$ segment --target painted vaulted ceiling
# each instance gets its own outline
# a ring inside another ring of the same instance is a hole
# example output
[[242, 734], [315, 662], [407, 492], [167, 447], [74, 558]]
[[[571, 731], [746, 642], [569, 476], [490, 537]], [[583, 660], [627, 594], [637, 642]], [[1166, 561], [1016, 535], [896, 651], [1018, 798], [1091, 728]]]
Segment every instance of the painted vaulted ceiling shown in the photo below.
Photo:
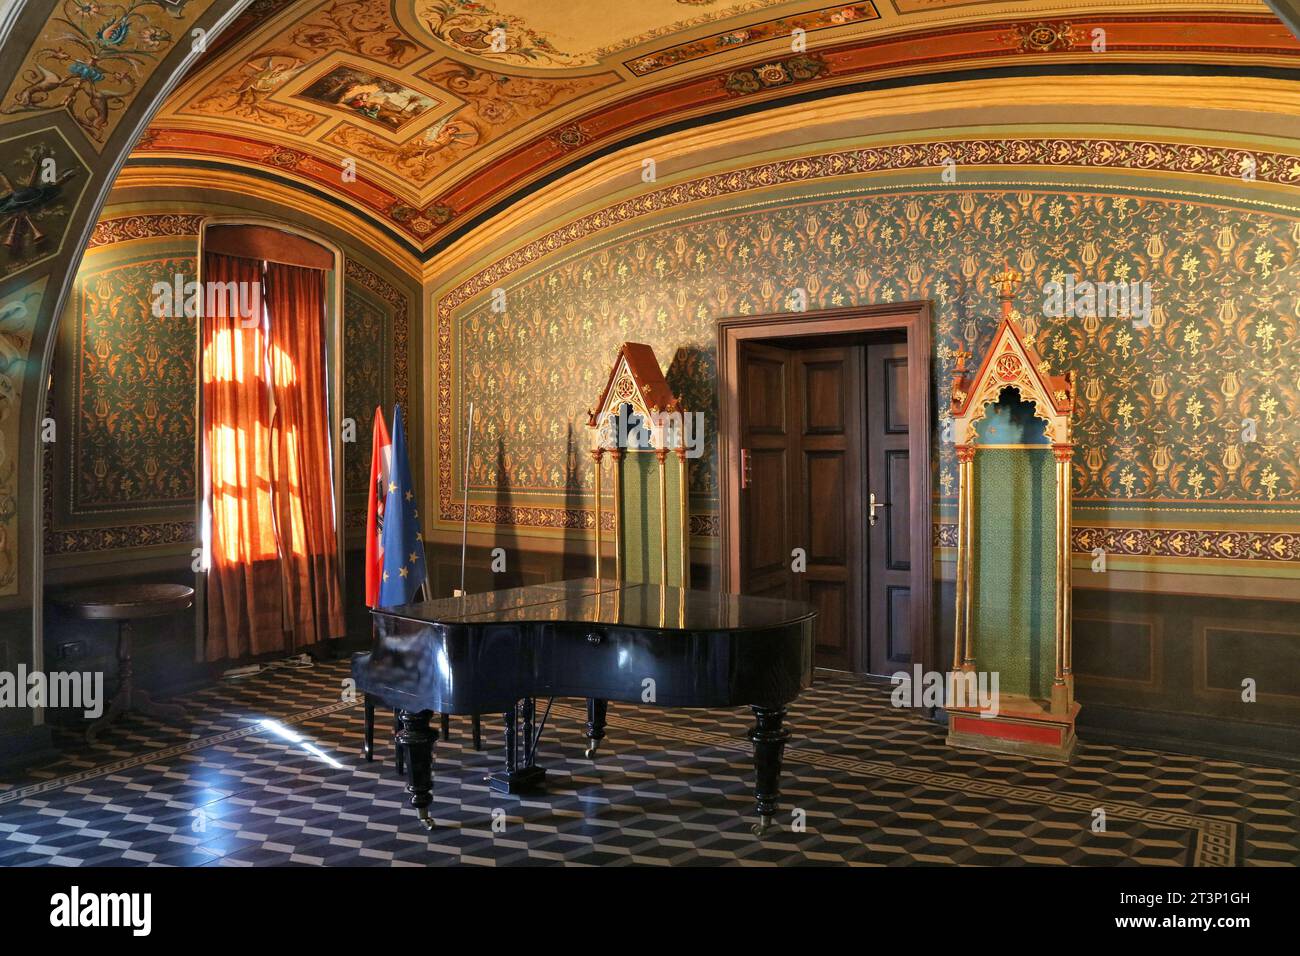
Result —
[[258, 176], [296, 182], [360, 213], [417, 251], [431, 251], [497, 204], [577, 161], [672, 126], [837, 88], [934, 76], [988, 75], [988, 71], [1097, 70], [1195, 63], [1209, 68], [1300, 69], [1300, 44], [1263, 2], [1051, 2], [1047, 0], [865, 0], [847, 3], [764, 0], [257, 0], [177, 87], [132, 154], [134, 164], [168, 162], [239, 166]]

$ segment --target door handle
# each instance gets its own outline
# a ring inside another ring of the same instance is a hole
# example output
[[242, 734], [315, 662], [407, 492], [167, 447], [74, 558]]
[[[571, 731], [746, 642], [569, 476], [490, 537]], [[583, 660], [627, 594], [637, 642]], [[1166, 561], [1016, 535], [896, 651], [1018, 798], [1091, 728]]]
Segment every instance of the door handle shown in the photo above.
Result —
[[890, 507], [890, 503], [877, 501], [876, 494], [872, 491], [869, 495], [869, 506], [868, 517], [870, 526], [875, 527], [878, 520], [877, 509]]

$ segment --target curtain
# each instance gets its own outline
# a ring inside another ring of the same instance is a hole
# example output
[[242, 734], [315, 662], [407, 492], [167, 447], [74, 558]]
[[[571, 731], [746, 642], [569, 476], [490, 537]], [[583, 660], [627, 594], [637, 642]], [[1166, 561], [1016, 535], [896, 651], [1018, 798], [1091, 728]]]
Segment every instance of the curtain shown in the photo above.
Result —
[[325, 273], [319, 270], [268, 261], [265, 271], [266, 300], [269, 319], [269, 361], [273, 399], [272, 433], [274, 498], [283, 573], [283, 601], [286, 629], [295, 647], [345, 635], [338, 558], [326, 370], [325, 323]]
[[271, 448], [271, 392], [266, 386], [266, 337], [261, 315], [241, 316], [240, 290], [247, 306], [253, 303], [252, 290], [261, 290], [262, 268], [260, 261], [208, 253], [204, 258], [204, 288], [233, 290], [235, 295], [205, 295], [202, 329], [203, 425], [210, 535], [207, 603], [207, 660], [271, 653], [284, 648], [279, 555], [274, 526]]
[[203, 376], [206, 496], [210, 519], [206, 658], [211, 661], [285, 651], [345, 634], [338, 560], [325, 362], [325, 275], [324, 271], [208, 252], [204, 257]]

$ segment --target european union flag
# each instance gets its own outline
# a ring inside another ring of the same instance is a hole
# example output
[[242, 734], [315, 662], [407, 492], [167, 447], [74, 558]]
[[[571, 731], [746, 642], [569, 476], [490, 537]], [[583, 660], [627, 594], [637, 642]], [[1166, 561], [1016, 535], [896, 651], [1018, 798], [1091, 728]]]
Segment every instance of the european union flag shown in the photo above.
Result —
[[394, 410], [391, 465], [385, 505], [382, 537], [383, 549], [383, 562], [379, 596], [380, 607], [391, 607], [411, 603], [427, 576], [416, 495], [411, 476], [405, 441], [402, 412], [399, 404]]

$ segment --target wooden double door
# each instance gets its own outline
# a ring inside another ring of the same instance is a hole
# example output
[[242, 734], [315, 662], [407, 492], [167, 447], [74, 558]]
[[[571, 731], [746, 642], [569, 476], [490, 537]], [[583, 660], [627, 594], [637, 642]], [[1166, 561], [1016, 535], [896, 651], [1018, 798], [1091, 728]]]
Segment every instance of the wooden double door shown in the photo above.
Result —
[[802, 344], [796, 339], [741, 343], [737, 372], [741, 467], [740, 592], [808, 601], [819, 610], [815, 663], [821, 667], [886, 675], [910, 667], [912, 659], [910, 612], [910, 482], [907, 343], [845, 335]]

